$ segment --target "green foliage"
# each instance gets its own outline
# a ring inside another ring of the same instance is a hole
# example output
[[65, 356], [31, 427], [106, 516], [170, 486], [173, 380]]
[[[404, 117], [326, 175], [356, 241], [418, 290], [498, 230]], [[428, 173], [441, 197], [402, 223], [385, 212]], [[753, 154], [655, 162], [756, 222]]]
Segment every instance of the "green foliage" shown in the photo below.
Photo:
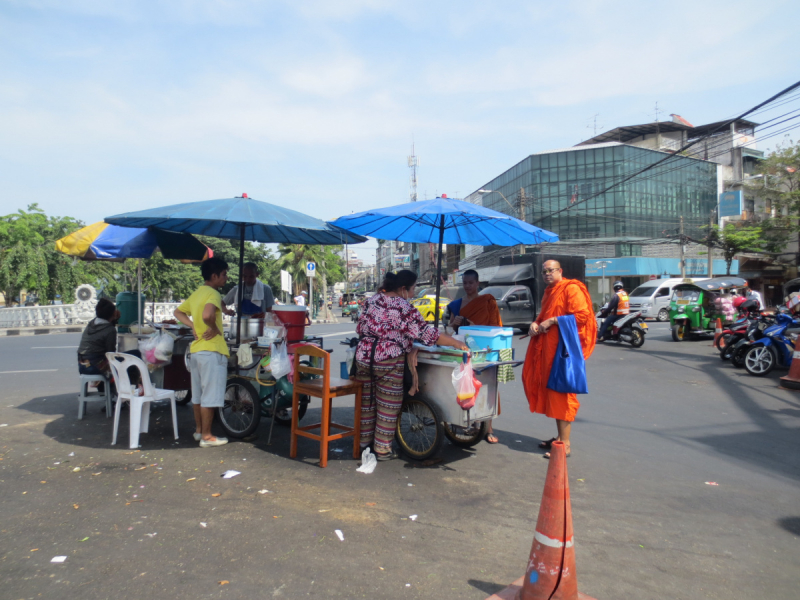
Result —
[[728, 223], [723, 229], [715, 225], [711, 227], [709, 234], [704, 242], [722, 250], [726, 264], [726, 274], [730, 275], [731, 264], [736, 255], [743, 252], [756, 252], [765, 251], [768, 243], [764, 238], [762, 227]]
[[294, 293], [298, 293], [302, 290], [307, 288], [308, 282], [305, 273], [305, 265], [307, 261], [315, 262], [317, 266], [317, 273], [319, 277], [326, 276], [328, 286], [345, 280], [345, 265], [344, 260], [339, 254], [342, 250], [342, 246], [324, 246], [293, 244], [280, 244], [278, 251], [279, 256], [276, 265], [277, 270], [286, 270], [292, 274]]
[[[60, 294], [65, 304], [74, 302], [74, 291], [80, 284], [89, 283], [98, 289], [102, 295], [114, 298], [118, 292], [136, 290], [138, 259], [123, 262], [83, 261], [55, 251], [55, 241], [81, 228], [85, 225], [72, 217], [48, 217], [35, 203], [26, 209], [0, 218], [0, 289], [9, 301], [13, 301], [23, 291], [38, 295], [40, 304], [46, 304]], [[152, 258], [142, 261], [143, 289], [149, 300], [163, 301], [188, 297], [202, 282], [199, 265], [165, 259], [157, 252]], [[245, 262], [255, 262], [260, 268], [259, 279], [279, 290], [279, 271], [274, 253], [264, 245], [247, 242], [245, 246]], [[198, 236], [202, 241], [230, 264], [228, 289], [239, 281], [238, 265], [239, 245], [228, 240]]]

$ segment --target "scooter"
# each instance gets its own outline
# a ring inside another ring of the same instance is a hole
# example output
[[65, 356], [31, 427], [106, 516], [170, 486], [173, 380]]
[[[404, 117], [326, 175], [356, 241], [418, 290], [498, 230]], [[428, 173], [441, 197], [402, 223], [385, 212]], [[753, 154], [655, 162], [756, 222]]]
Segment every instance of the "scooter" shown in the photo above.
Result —
[[729, 360], [733, 349], [738, 341], [746, 337], [749, 328], [753, 321], [757, 319], [759, 315], [744, 314], [733, 323], [723, 330], [722, 334], [715, 340], [714, 345], [720, 353], [721, 360]]
[[[630, 343], [633, 348], [640, 348], [644, 343], [648, 327], [640, 310], [621, 317], [610, 326], [604, 337], [604, 341], [613, 341]], [[603, 317], [605, 306], [596, 315], [597, 319]]]
[[[791, 364], [796, 340], [800, 331], [797, 327], [797, 323], [788, 314], [776, 314], [775, 323], [764, 330], [763, 338], [752, 342], [744, 357], [744, 366], [748, 373], [755, 376], [765, 376], [777, 366], [787, 367]], [[794, 324], [795, 328], [790, 329]]]

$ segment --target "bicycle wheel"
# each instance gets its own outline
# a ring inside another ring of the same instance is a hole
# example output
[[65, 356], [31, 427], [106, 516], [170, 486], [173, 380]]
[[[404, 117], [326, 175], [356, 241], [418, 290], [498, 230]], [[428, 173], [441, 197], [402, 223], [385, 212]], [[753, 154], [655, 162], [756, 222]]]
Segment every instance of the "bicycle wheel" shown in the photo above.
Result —
[[259, 424], [261, 416], [260, 401], [259, 395], [254, 386], [248, 381], [241, 378], [235, 377], [228, 380], [225, 393], [224, 405], [218, 409], [218, 416], [221, 424], [230, 438], [244, 438], [255, 432]]
[[175, 392], [176, 401], [176, 405], [182, 406], [191, 403], [192, 393], [191, 389], [187, 390], [180, 390]]
[[437, 453], [441, 447], [444, 437], [441, 423], [442, 419], [438, 410], [433, 404], [423, 398], [405, 398], [398, 419], [396, 436], [400, 450], [408, 457], [418, 460], [424, 460]]
[[466, 428], [448, 423], [444, 423], [444, 435], [455, 445], [464, 448], [469, 448], [474, 446], [480, 442], [486, 436], [487, 424], [485, 421], [479, 423], [475, 423], [470, 427]]

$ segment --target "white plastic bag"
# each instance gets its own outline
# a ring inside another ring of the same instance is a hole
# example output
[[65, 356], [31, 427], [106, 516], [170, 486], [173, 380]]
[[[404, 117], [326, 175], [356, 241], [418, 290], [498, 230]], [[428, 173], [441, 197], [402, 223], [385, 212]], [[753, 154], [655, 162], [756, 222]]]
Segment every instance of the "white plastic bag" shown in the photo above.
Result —
[[271, 357], [270, 364], [273, 377], [277, 380], [289, 374], [291, 370], [291, 365], [285, 342], [280, 344], [272, 344], [270, 353]]
[[157, 342], [156, 342], [154, 355], [159, 361], [166, 362], [170, 360], [172, 356], [174, 347], [174, 340], [173, 336], [166, 332], [163, 331], [158, 334]]
[[352, 373], [353, 361], [354, 363], [356, 352], [356, 347], [351, 347], [346, 350], [346, 362], [347, 374]]
[[362, 465], [356, 469], [359, 472], [367, 474], [371, 474], [375, 469], [377, 465], [377, 460], [375, 455], [371, 453], [370, 448], [366, 447], [362, 453]]

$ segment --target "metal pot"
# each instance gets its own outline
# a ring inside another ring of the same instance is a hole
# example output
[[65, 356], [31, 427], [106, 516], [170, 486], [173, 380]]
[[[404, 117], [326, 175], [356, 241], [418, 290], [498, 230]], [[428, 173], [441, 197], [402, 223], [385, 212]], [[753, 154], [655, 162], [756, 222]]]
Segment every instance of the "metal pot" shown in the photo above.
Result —
[[[242, 340], [255, 338], [262, 335], [264, 326], [264, 318], [259, 319], [243, 316], [241, 319], [241, 332], [240, 339]], [[226, 329], [231, 339], [235, 339], [236, 337], [237, 316], [234, 316]]]

